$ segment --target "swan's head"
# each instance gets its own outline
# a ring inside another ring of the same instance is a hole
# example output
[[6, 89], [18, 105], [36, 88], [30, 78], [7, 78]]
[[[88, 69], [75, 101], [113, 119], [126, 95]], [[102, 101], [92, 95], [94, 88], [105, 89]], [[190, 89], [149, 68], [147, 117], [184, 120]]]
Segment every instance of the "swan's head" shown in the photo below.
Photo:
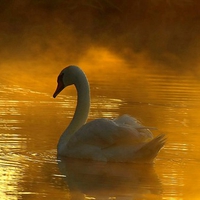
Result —
[[53, 95], [54, 98], [66, 87], [70, 85], [76, 84], [77, 82], [78, 77], [80, 73], [83, 73], [81, 69], [79, 67], [71, 65], [72, 66], [69, 66], [63, 69], [60, 73], [57, 79], [57, 86], [56, 90]]

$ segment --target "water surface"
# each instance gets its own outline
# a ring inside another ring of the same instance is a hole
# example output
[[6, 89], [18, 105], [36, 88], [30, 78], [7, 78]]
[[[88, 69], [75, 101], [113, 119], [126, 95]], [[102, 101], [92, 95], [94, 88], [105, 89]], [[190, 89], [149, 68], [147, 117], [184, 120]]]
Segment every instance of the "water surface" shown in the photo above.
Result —
[[72, 118], [76, 102], [76, 93], [73, 86], [64, 91], [54, 100], [52, 95], [56, 86], [56, 78], [61, 68], [50, 68], [42, 73], [38, 73], [39, 67], [34, 70], [16, 70], [13, 76], [9, 76], [10, 70], [1, 70], [3, 75], [0, 79], [0, 173], [0, 198], [8, 200], [17, 199], [89, 199], [152, 199], [175, 200], [199, 199], [200, 181], [199, 169], [200, 165], [199, 129], [200, 109], [200, 81], [196, 75], [190, 72], [171, 69], [148, 68], [134, 65], [132, 63], [126, 64], [119, 60], [108, 59], [103, 65], [98, 63], [97, 67], [88, 67], [87, 63], [81, 65], [87, 75], [91, 85], [91, 92], [92, 102], [89, 120], [102, 117], [113, 118], [125, 113], [135, 116], [144, 124], [158, 128], [153, 134], [165, 133], [168, 139], [166, 144], [156, 159], [154, 165], [142, 165], [110, 163], [110, 164], [71, 160], [56, 161], [56, 147], [58, 139]]

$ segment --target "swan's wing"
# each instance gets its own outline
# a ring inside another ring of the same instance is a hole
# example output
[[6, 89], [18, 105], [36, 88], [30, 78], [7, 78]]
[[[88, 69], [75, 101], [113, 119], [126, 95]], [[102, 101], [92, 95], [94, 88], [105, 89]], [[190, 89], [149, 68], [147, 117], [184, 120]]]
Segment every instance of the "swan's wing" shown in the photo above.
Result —
[[143, 135], [144, 130], [146, 131], [145, 127], [139, 126], [134, 128], [132, 125], [132, 127], [124, 124], [115, 123], [117, 122], [115, 120], [101, 119], [97, 119], [86, 124], [79, 129], [71, 138], [68, 143], [68, 148], [73, 147], [79, 145], [92, 145], [101, 148], [106, 148], [113, 145], [122, 144], [134, 144], [143, 142], [147, 139]]
[[[151, 131], [149, 130], [153, 130], [157, 128], [151, 127], [147, 127], [142, 125], [137, 119], [126, 114], [124, 115], [123, 115], [113, 120], [114, 122], [120, 126], [123, 126], [128, 127], [133, 130], [133, 132], [137, 133], [138, 133], [138, 134], [141, 139], [142, 137], [144, 141], [148, 140], [153, 138], [153, 135]], [[138, 131], [136, 132], [135, 131], [136, 129]]]
[[148, 142], [140, 143], [142, 144], [132, 145], [128, 145], [122, 146], [124, 145], [118, 146], [112, 146], [109, 148], [107, 148], [103, 149], [103, 152], [108, 161], [119, 162], [117, 161], [124, 162], [139, 162], [152, 163], [154, 158], [155, 158], [160, 150], [164, 145], [166, 141], [166, 138], [164, 134], [160, 134], [162, 135], [159, 135]]

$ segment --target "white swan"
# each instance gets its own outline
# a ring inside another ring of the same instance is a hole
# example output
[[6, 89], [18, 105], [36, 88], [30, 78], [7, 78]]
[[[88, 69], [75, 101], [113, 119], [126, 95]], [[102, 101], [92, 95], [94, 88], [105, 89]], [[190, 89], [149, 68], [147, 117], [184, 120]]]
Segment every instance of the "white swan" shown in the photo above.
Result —
[[78, 96], [76, 110], [73, 118], [69, 125], [61, 136], [57, 148], [58, 156], [62, 156], [108, 162], [152, 162], [161, 148], [162, 148], [165, 143], [165, 137], [163, 134], [154, 138], [149, 128], [141, 125], [135, 118], [125, 115], [113, 120], [105, 119], [97, 119], [86, 123], [90, 106], [90, 93], [89, 84], [83, 71], [78, 66], [68, 66], [61, 71], [57, 79], [58, 85], [53, 97], [55, 98], [65, 87], [74, 84], [76, 88]]

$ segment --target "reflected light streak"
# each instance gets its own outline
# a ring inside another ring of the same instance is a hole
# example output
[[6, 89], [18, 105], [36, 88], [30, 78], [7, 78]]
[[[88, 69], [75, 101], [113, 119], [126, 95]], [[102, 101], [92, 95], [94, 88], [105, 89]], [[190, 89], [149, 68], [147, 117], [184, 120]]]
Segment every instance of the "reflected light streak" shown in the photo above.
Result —
[[170, 146], [166, 146], [165, 149], [170, 150], [181, 151], [185, 151], [189, 152], [190, 149], [188, 144], [178, 143], [170, 143]]
[[21, 128], [20, 124], [24, 122], [24, 121], [20, 119], [16, 119], [15, 115], [16, 116], [20, 116], [21, 114], [19, 110], [19, 105], [18, 107], [19, 101], [13, 100], [0, 100], [0, 129], [5, 130], [16, 130], [21, 129]]
[[0, 163], [0, 178], [1, 176], [0, 185], [0, 199], [5, 200], [9, 199], [10, 200], [15, 200], [19, 199], [19, 188], [18, 183], [22, 180], [23, 176], [23, 162], [22, 164], [23, 157], [15, 153], [18, 152], [26, 148], [27, 142], [26, 144], [27, 138], [20, 133], [17, 133], [14, 131], [22, 129], [22, 125], [25, 121], [22, 117], [23, 115], [21, 109], [26, 102], [25, 100], [24, 102], [17, 99], [19, 93], [23, 93], [23, 88], [11, 87], [1, 85], [1, 91], [4, 95], [1, 96], [0, 103], [0, 138], [1, 136], [0, 144], [1, 148], [0, 155], [1, 156]]
[[91, 104], [91, 108], [90, 117], [94, 119], [95, 118], [103, 117], [104, 118], [114, 118], [118, 116], [119, 114], [119, 109], [120, 107], [124, 102], [120, 99], [109, 98], [104, 96], [101, 96], [93, 98]]
[[[99, 118], [103, 117], [108, 118], [113, 118], [118, 116], [119, 107], [124, 103], [123, 101], [119, 99], [109, 98], [105, 96], [98, 96], [100, 97], [96, 97], [92, 98], [91, 103], [89, 118], [96, 119], [94, 118]], [[76, 101], [77, 101], [76, 97], [72, 96], [63, 97], [64, 98], [60, 98], [61, 100], [62, 101], [56, 102], [56, 107], [60, 108], [64, 108], [65, 109], [61, 112], [67, 114], [68, 119], [69, 118], [72, 118], [74, 114], [76, 105]]]
[[[20, 144], [19, 147], [16, 141], [13, 142], [15, 143], [7, 143], [2, 148], [0, 164], [0, 178], [1, 176], [0, 183], [0, 199], [5, 200], [9, 199], [10, 200], [17, 200], [19, 195], [18, 193], [19, 189], [18, 185], [21, 180], [23, 177], [23, 170], [22, 157], [15, 154], [11, 153], [11, 149], [15, 150], [14, 149], [22, 146]], [[3, 145], [1, 142], [1, 146]], [[21, 143], [21, 141], [18, 142]], [[7, 142], [9, 141], [4, 141]], [[7, 154], [6, 152], [7, 150]]]

